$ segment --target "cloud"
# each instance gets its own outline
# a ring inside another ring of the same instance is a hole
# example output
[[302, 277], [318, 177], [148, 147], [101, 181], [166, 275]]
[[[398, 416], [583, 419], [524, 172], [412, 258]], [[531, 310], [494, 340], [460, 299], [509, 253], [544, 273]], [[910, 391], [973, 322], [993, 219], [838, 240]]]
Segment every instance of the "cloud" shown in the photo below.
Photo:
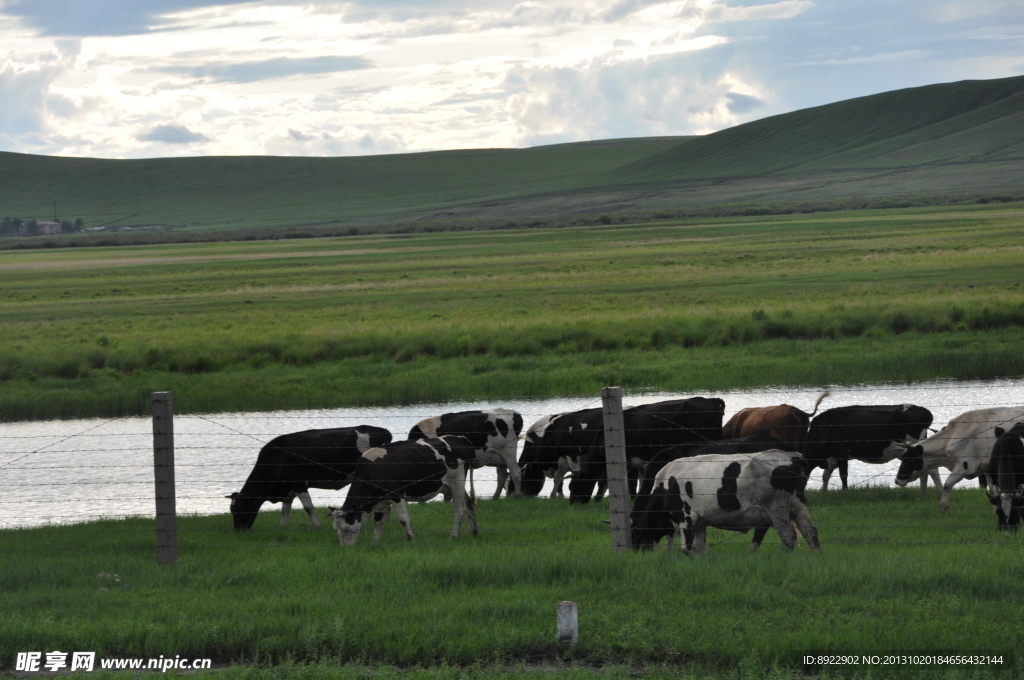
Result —
[[90, 0], [86, 2], [82, 0], [10, 0], [0, 7], [0, 14], [17, 17], [42, 36], [119, 36], [148, 33], [169, 26], [166, 15], [205, 7], [241, 4], [251, 0]]
[[733, 92], [729, 92], [724, 95], [727, 101], [727, 108], [730, 113], [739, 115], [747, 113], [761, 107], [765, 106], [765, 102], [753, 96], [740, 94]]
[[297, 58], [281, 57], [259, 61], [232, 63], [207, 64], [189, 67], [169, 66], [158, 69], [163, 72], [199, 79], [207, 79], [219, 82], [246, 83], [302, 75], [318, 75], [368, 69], [374, 64], [366, 58], [355, 56], [319, 56], [321, 57]]
[[507, 111], [516, 129], [516, 137], [520, 145], [626, 137], [692, 134], [702, 134], [751, 120], [750, 112], [768, 106], [758, 84], [729, 72], [729, 54], [718, 50], [705, 50], [700, 52], [680, 53], [654, 59], [617, 60], [610, 57], [598, 59], [573, 67], [539, 68], [524, 64], [513, 71], [513, 84], [523, 90], [509, 98]]
[[346, 126], [340, 130], [333, 132], [322, 131], [316, 132], [305, 132], [290, 127], [286, 133], [275, 135], [265, 142], [265, 153], [272, 155], [295, 156], [352, 156], [403, 152], [407, 147], [400, 135], [387, 132], [378, 132], [362, 129], [352, 126]]
[[0, 108], [0, 134], [15, 136], [43, 131], [46, 127], [47, 117], [53, 102], [59, 107], [64, 104], [64, 99], [54, 102], [51, 88], [55, 80], [72, 68], [80, 48], [79, 41], [58, 41], [57, 52], [50, 51], [42, 53], [10, 53], [0, 65], [0, 100], [3, 104]]
[[148, 132], [136, 135], [136, 139], [140, 141], [157, 142], [176, 145], [181, 144], [188, 144], [213, 141], [208, 137], [200, 133], [194, 132], [182, 125], [168, 124], [157, 125]]

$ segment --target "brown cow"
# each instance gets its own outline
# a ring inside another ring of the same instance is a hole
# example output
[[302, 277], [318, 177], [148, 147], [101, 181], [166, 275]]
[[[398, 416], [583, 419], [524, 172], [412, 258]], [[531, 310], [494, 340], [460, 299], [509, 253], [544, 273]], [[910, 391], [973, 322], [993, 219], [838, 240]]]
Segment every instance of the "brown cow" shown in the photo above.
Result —
[[803, 454], [811, 417], [815, 415], [822, 400], [831, 393], [827, 390], [816, 401], [813, 412], [809, 414], [796, 407], [785, 404], [774, 406], [742, 409], [731, 417], [723, 428], [723, 439], [728, 439], [760, 435], [775, 437], [785, 443], [789, 450]]

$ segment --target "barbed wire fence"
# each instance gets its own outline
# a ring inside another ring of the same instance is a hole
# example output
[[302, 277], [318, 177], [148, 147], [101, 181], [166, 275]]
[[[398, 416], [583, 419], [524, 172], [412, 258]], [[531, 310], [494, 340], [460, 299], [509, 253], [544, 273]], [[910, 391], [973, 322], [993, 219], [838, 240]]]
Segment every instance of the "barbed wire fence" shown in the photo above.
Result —
[[[171, 399], [154, 395], [153, 418], [124, 417], [105, 419], [0, 424], [0, 532], [42, 529], [101, 533], [132, 532], [140, 549], [155, 550], [159, 562], [175, 561], [178, 531], [233, 532], [229, 515], [222, 529], [181, 527], [179, 517], [227, 514], [230, 501], [224, 497], [243, 487], [261, 448], [275, 437], [304, 429], [372, 424], [387, 428], [399, 442], [417, 421], [462, 408], [446, 405], [267, 413], [170, 415]], [[878, 513], [880, 523], [867, 526], [843, 525], [837, 544], [874, 544], [890, 542], [876, 536], [887, 527], [959, 530], [958, 543], [1008, 545], [997, 533], [995, 517], [979, 523], [977, 509], [958, 501], [945, 514], [929, 502], [930, 515], [922, 515], [920, 505], [894, 503], [892, 494], [876, 493], [878, 486], [890, 486], [899, 460], [882, 465], [851, 464], [851, 491], [867, 499], [863, 507]], [[560, 412], [603, 407], [609, 495], [604, 505], [611, 528], [595, 526], [585, 545], [625, 550], [630, 544], [627, 468], [621, 398], [605, 391], [603, 398], [567, 400], [512, 400], [480, 407], [512, 405], [523, 415], [524, 433], [535, 420]], [[852, 387], [837, 389], [821, 410], [856, 403], [916, 403], [936, 411], [934, 430], [962, 412], [1024, 403], [1024, 380], [1008, 379], [975, 384], [965, 391], [959, 383], [910, 386]], [[486, 507], [487, 514], [520, 520], [523, 527], [490, 528], [482, 521], [481, 530], [502, 531], [502, 541], [522, 545], [533, 516], [569, 512], [569, 500], [548, 498], [551, 481], [545, 481], [543, 508], [503, 499]], [[822, 390], [764, 390], [753, 394], [727, 394], [726, 418], [742, 408], [796, 401], [807, 407]], [[348, 490], [311, 489], [322, 524], [323, 545], [338, 547], [330, 521], [323, 521], [325, 505], [342, 505]], [[486, 498], [497, 477], [492, 467], [474, 471], [480, 498]], [[811, 514], [821, 526], [829, 526], [829, 515], [842, 509], [812, 503]], [[140, 518], [156, 519], [156, 541], [153, 524], [93, 524], [94, 520]], [[252, 529], [259, 536], [274, 536], [282, 529], [267, 517]], [[627, 398], [626, 407], [667, 399], [669, 394]], [[711, 542], [713, 548], [746, 543], [739, 533]], [[419, 508], [451, 518], [451, 508], [433, 501]], [[431, 545], [428, 539], [408, 543], [400, 532], [388, 534], [395, 544]], [[228, 546], [212, 537], [190, 544], [190, 548]], [[292, 543], [261, 539], [248, 547], [284, 547]], [[558, 536], [548, 536], [543, 543], [560, 545]], [[988, 504], [980, 495], [974, 502]], [[967, 481], [960, 488], [978, 485]]]

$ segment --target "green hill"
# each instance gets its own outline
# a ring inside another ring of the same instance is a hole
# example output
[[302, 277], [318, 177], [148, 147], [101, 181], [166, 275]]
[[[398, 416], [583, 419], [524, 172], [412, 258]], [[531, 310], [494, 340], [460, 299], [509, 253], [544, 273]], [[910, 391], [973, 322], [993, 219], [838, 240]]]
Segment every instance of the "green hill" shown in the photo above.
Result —
[[1024, 196], [1024, 77], [936, 85], [890, 92], [770, 117], [701, 137], [653, 138], [567, 144], [525, 149], [489, 149], [343, 158], [273, 157], [222, 157], [128, 160], [79, 159], [0, 153], [0, 213], [27, 218], [51, 218], [55, 208], [62, 219], [84, 218], [87, 225], [154, 225], [208, 229], [332, 224], [367, 224], [421, 220], [530, 218], [546, 216], [676, 210], [721, 206], [923, 195]]

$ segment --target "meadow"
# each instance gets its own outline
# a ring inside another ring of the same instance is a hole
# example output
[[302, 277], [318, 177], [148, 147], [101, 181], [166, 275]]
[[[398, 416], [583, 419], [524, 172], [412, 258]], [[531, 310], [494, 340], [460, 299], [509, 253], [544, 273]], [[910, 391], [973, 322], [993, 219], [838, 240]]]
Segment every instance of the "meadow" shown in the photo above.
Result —
[[1011, 203], [607, 225], [568, 228], [364, 236], [280, 241], [1, 252], [0, 260], [0, 419], [143, 414], [150, 391], [172, 389], [180, 412], [256, 410], [485, 398], [591, 394], [611, 383], [632, 391], [702, 391], [758, 385], [815, 385], [1017, 375], [1024, 371], [1024, 288], [1024, 251], [1019, 241], [1024, 205]]
[[[300, 512], [286, 529], [278, 528], [280, 512], [263, 512], [252, 532], [234, 533], [229, 515], [179, 517], [179, 558], [174, 567], [156, 565], [152, 519], [127, 519], [2, 532], [4, 616], [0, 621], [0, 660], [27, 650], [89, 650], [99, 658], [176, 656], [213, 659], [220, 668], [236, 664], [229, 677], [390, 677], [419, 669], [428, 677], [536, 677], [542, 669], [570, 669], [569, 677], [804, 678], [801, 656], [806, 653], [992, 653], [1004, 657], [1001, 666], [811, 669], [819, 677], [1019, 677], [1024, 583], [1020, 580], [1021, 535], [998, 532], [983, 490], [954, 491], [952, 510], [940, 516], [936, 492], [868, 487], [845, 492], [808, 492], [810, 513], [820, 532], [822, 551], [815, 555], [801, 540], [793, 554], [785, 555], [773, 531], [757, 553], [747, 553], [748, 535], [709, 530], [710, 553], [694, 560], [679, 552], [615, 553], [610, 546], [606, 504], [570, 508], [565, 499], [479, 500], [480, 536], [449, 541], [451, 507], [436, 502], [410, 508], [417, 541], [408, 544], [397, 522], [388, 523], [380, 546], [372, 546], [366, 530], [355, 548], [342, 549], [330, 525], [315, 530]], [[555, 605], [568, 598], [580, 606], [580, 644], [573, 650], [560, 649], [555, 642]]]
[[398, 229], [452, 230], [506, 225], [552, 224], [599, 219], [652, 219], [660, 215], [760, 213], [928, 203], [1022, 200], [1024, 168], [1024, 76], [984, 81], [965, 81], [887, 92], [769, 117], [703, 136], [602, 140], [518, 149], [478, 149], [342, 158], [274, 157], [210, 157], [121, 160], [34, 156], [0, 152], [0, 215], [25, 219], [84, 219], [86, 228], [145, 229], [127, 234], [68, 234], [54, 238], [0, 238], [0, 247], [65, 246], [143, 240], [251, 238], [272, 234], [359, 233]]

